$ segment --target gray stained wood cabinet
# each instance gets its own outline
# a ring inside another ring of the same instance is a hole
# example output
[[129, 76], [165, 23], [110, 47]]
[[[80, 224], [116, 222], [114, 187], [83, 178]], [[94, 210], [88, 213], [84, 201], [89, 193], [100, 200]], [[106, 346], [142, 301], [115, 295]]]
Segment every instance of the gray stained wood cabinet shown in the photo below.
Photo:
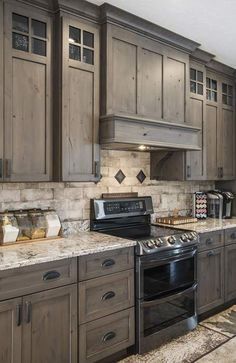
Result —
[[183, 52], [181, 52], [158, 42], [144, 37], [135, 33], [108, 23], [103, 26], [102, 47], [102, 78], [101, 111], [102, 115], [118, 114], [133, 115], [137, 115], [156, 120], [161, 120], [170, 121], [178, 123], [184, 123], [188, 121], [189, 85], [189, 56]]
[[230, 229], [225, 231], [225, 301], [228, 302], [236, 298], [236, 265], [235, 260], [236, 262], [236, 229]]
[[57, 26], [58, 34], [62, 34], [62, 38], [57, 40], [57, 44], [61, 44], [61, 67], [58, 68], [58, 76], [56, 79], [56, 88], [61, 89], [56, 106], [58, 109], [55, 115], [55, 124], [54, 131], [57, 136], [55, 142], [54, 157], [55, 161], [54, 175], [57, 180], [68, 181], [97, 181], [100, 177], [100, 171], [99, 160], [100, 156], [99, 141], [99, 84], [100, 50], [99, 27], [95, 24], [84, 21], [72, 16], [65, 16], [61, 15], [58, 20]]
[[[1, 124], [1, 159], [0, 168], [1, 180], [8, 181], [47, 181], [51, 179], [52, 151], [51, 129], [52, 125], [52, 98], [51, 89], [52, 73], [51, 68], [52, 64], [52, 18], [45, 12], [23, 4], [6, 2], [3, 10], [0, 28], [0, 44], [4, 50], [0, 57], [0, 82], [3, 81], [2, 68], [4, 75], [4, 85], [0, 92], [0, 110], [4, 106], [3, 126]], [[4, 60], [4, 68], [1, 67]]]
[[231, 180], [235, 179], [235, 165], [236, 161], [235, 154], [235, 88], [233, 79], [226, 75], [209, 69], [205, 65], [192, 60], [190, 63], [190, 100], [189, 107], [190, 123], [194, 126], [201, 127], [202, 131], [199, 134], [199, 144], [203, 150], [199, 151], [160, 151], [151, 153], [151, 179], [176, 180]]
[[[77, 260], [73, 259], [27, 267], [23, 267], [22, 274], [20, 269], [7, 271], [1, 271], [0, 306], [0, 330], [1, 334], [0, 347], [0, 363], [43, 363], [49, 363], [53, 362], [62, 363], [77, 363], [77, 326], [78, 322], [77, 313], [77, 284], [70, 284], [75, 280], [76, 274], [76, 268], [74, 271], [74, 265]], [[17, 296], [7, 301], [5, 296], [12, 296]], [[33, 274], [33, 280], [30, 281], [29, 275]], [[28, 294], [30, 290], [36, 293]], [[61, 285], [61, 287], [52, 288]]]

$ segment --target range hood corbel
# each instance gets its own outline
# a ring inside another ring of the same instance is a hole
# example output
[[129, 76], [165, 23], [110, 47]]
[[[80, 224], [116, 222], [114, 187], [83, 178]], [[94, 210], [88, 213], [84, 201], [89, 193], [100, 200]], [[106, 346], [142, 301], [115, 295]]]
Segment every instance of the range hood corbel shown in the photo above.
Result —
[[107, 149], [130, 150], [140, 150], [141, 145], [147, 146], [145, 151], [162, 150], [201, 150], [199, 143], [199, 133], [201, 129], [197, 127], [190, 126], [185, 123], [183, 124], [149, 119], [135, 116], [130, 116], [118, 114], [113, 114], [100, 117], [100, 141], [102, 148]]

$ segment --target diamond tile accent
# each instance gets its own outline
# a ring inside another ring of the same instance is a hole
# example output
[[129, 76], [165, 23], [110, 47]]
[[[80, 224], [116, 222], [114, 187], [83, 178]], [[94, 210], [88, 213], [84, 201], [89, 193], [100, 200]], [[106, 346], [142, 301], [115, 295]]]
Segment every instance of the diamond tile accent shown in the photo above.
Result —
[[136, 175], [138, 176], [136, 176], [140, 183], [142, 184], [143, 182], [146, 178], [146, 176], [142, 170], [140, 170], [140, 172]]
[[123, 173], [121, 169], [116, 173], [115, 178], [118, 182], [120, 185], [126, 177], [124, 173]]

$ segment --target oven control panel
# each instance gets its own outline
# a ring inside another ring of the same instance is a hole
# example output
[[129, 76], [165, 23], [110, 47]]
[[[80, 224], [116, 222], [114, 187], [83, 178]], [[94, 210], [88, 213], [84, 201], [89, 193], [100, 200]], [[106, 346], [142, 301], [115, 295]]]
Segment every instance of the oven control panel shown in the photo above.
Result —
[[144, 240], [139, 241], [138, 245], [139, 253], [140, 254], [145, 254], [154, 253], [161, 249], [166, 249], [183, 247], [186, 245], [192, 245], [197, 243], [198, 241], [198, 234], [195, 232], [185, 232], [187, 233], [182, 233], [174, 235], [161, 237], [157, 238], [151, 238]]

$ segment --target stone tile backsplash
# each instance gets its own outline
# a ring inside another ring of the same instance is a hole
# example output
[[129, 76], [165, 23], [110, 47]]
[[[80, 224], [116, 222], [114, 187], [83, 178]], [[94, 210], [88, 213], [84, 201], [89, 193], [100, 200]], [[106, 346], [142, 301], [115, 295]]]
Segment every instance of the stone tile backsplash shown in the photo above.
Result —
[[[164, 216], [170, 214], [175, 208], [179, 209], [181, 214], [189, 214], [192, 207], [192, 193], [201, 190], [208, 190], [214, 188], [214, 182], [176, 182], [156, 181], [150, 180], [150, 154], [142, 152], [112, 151], [102, 150], [101, 155], [101, 169], [102, 179], [98, 184], [91, 183], [4, 183], [0, 184], [0, 211], [33, 208], [44, 208], [48, 207], [55, 208], [64, 224], [64, 229], [66, 233], [73, 228], [76, 230], [83, 230], [88, 228], [90, 199], [100, 197], [102, 193], [133, 192], [138, 192], [139, 196], [146, 195], [151, 195], [153, 200], [155, 216]], [[121, 184], [114, 178], [120, 168], [126, 177]], [[141, 185], [136, 176], [142, 170], [146, 177]]]

